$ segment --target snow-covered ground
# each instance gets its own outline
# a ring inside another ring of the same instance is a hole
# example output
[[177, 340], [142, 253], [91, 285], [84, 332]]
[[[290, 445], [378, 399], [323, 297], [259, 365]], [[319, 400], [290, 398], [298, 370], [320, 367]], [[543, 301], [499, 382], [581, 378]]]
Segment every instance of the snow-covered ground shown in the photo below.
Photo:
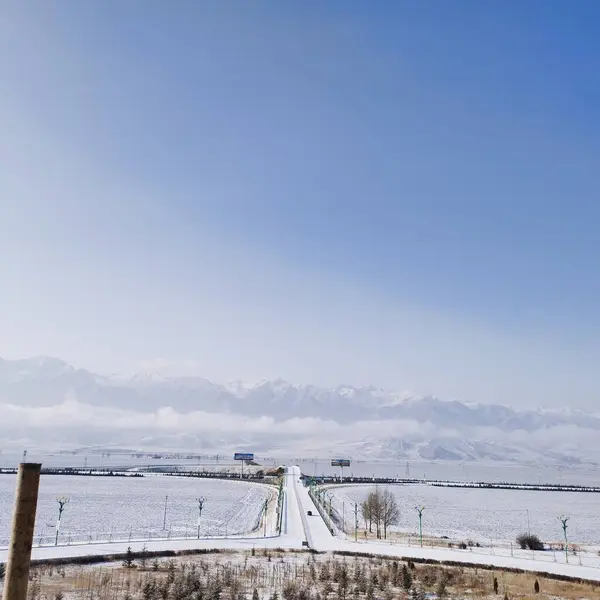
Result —
[[[426, 536], [445, 537], [457, 541], [470, 539], [483, 545], [511, 544], [519, 534], [530, 531], [548, 543], [562, 543], [563, 533], [558, 516], [569, 515], [568, 536], [570, 542], [581, 545], [596, 545], [600, 543], [600, 494], [591, 493], [433, 487], [420, 485], [392, 485], [386, 487], [395, 494], [400, 510], [400, 522], [394, 529], [415, 536], [418, 532], [418, 518], [415, 506], [424, 506], [423, 519], [423, 530]], [[366, 485], [332, 486], [327, 491], [333, 495], [333, 507], [341, 516], [344, 506], [348, 517], [356, 502], [360, 503], [375, 487]], [[347, 522], [347, 531], [354, 522], [353, 515]], [[364, 526], [361, 518], [360, 525]]]
[[[475, 548], [464, 550], [453, 548], [431, 548], [424, 547], [361, 541], [355, 542], [351, 536], [345, 536], [341, 539], [332, 535], [319, 516], [308, 518], [307, 522], [309, 527], [312, 544], [315, 549], [328, 551], [337, 550], [356, 552], [365, 552], [385, 556], [407, 557], [490, 565], [501, 567], [570, 575], [570, 576], [596, 580], [600, 580], [600, 556], [596, 553], [569, 557], [569, 565], [566, 562], [564, 554], [551, 552], [510, 551], [510, 549], [486, 548]], [[298, 484], [297, 490], [300, 503], [305, 511], [311, 510], [316, 514], [316, 508], [306, 488]], [[293, 466], [291, 470], [299, 477], [299, 469]]]
[[[555, 465], [547, 464], [525, 464], [490, 461], [441, 461], [421, 459], [381, 460], [353, 460], [350, 467], [343, 470], [346, 476], [403, 478], [408, 476], [413, 478], [475, 482], [481, 481], [532, 484], [544, 483], [570, 485], [600, 485], [600, 469], [594, 464]], [[166, 466], [204, 470], [240, 470], [240, 464], [234, 461], [232, 453], [222, 454], [218, 457], [208, 455], [198, 458], [167, 457], [163, 459], [154, 459], [147, 455], [139, 456], [129, 453], [113, 453], [108, 456], [101, 454], [100, 449], [90, 449], [73, 454], [50, 453], [29, 449], [28, 460], [43, 463], [44, 467], [109, 468], [125, 469], [136, 467], [149, 467], [154, 468]], [[292, 455], [273, 453], [265, 455], [256, 452], [255, 457], [262, 469], [274, 468], [281, 464], [298, 464], [306, 475], [340, 475], [340, 468], [331, 466], [330, 458], [292, 458], [305, 455], [300, 451]], [[22, 460], [22, 453], [4, 451], [0, 456], [0, 466], [15, 468]]]
[[[150, 550], [176, 550], [202, 548], [226, 548], [230, 549], [277, 548], [301, 549], [305, 540], [317, 551], [337, 551], [366, 552], [372, 554], [402, 558], [423, 558], [436, 560], [491, 565], [501, 568], [517, 568], [526, 570], [560, 574], [600, 581], [600, 556], [588, 554], [569, 557], [569, 564], [565, 564], [565, 557], [562, 553], [514, 551], [512, 556], [509, 549], [487, 548], [476, 548], [469, 550], [438, 548], [355, 541], [349, 535], [344, 538], [333, 536], [319, 515], [307, 489], [300, 482], [300, 467], [293, 466], [288, 468], [285, 478], [285, 501], [282, 532], [280, 536], [264, 537], [243, 537], [224, 539], [187, 539], [144, 542], [121, 542], [109, 544], [94, 544], [33, 548], [33, 558], [71, 557], [92, 554], [111, 554], [124, 552], [130, 545], [134, 551], [141, 550], [144, 544]], [[7, 550], [0, 550], [0, 563], [6, 560]], [[308, 511], [312, 511], [314, 516], [308, 516]]]
[[[452, 461], [404, 460], [352, 460], [350, 468], [344, 468], [343, 473], [345, 477], [408, 478], [438, 480], [448, 480], [462, 482], [508, 482], [520, 484], [540, 484], [581, 485], [600, 486], [600, 469], [595, 465], [586, 464], [576, 465], [529, 465], [514, 463], [483, 461], [461, 462]], [[338, 476], [342, 473], [339, 467], [331, 467], [331, 460], [313, 459], [304, 459], [298, 463], [304, 474], [311, 476], [332, 475]], [[289, 460], [283, 460], [282, 464], [290, 464]]]
[[[41, 478], [36, 525], [35, 544], [52, 544], [55, 539], [59, 497], [70, 498], [62, 516], [59, 542], [66, 543], [97, 541], [162, 538], [169, 537], [197, 537], [198, 512], [198, 498], [205, 497], [200, 522], [200, 533], [202, 537], [246, 534], [258, 528], [265, 500], [275, 491], [268, 486], [244, 482], [172, 477], [97, 477], [52, 475]], [[0, 475], [0, 546], [7, 546], [16, 476]]]

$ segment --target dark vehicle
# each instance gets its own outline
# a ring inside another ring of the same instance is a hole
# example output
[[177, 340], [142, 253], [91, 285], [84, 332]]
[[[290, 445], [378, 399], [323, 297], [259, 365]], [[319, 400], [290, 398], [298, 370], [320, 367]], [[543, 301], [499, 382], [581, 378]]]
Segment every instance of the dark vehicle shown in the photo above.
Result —
[[310, 510], [307, 511], [308, 516], [312, 516], [312, 511]]

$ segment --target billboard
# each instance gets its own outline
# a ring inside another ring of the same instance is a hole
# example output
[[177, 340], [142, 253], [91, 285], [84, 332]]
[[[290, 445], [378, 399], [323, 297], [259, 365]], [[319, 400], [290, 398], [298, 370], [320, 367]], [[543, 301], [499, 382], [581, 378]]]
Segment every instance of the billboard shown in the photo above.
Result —
[[334, 467], [350, 467], [351, 462], [350, 459], [332, 459], [331, 462], [331, 466]]
[[236, 452], [234, 455], [234, 460], [247, 461], [253, 461], [254, 459], [254, 454], [252, 453], [248, 453]]

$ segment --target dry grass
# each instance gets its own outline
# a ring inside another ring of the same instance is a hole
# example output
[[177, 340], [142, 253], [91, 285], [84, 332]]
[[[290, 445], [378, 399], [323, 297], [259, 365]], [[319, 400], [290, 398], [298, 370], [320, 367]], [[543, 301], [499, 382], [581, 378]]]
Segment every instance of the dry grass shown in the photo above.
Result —
[[[253, 556], [251, 552], [227, 552], [163, 559], [136, 560], [135, 568], [126, 568], [120, 563], [108, 563], [100, 566], [72, 565], [62, 566], [40, 565], [32, 570], [28, 600], [250, 600], [255, 590], [260, 600], [426, 600], [450, 599], [531, 600], [600, 600], [600, 587], [591, 584], [560, 581], [539, 577], [540, 593], [534, 594], [535, 575], [473, 568], [404, 563], [389, 558], [318, 555], [308, 553], [259, 550]], [[408, 593], [403, 571], [410, 574], [412, 589]], [[494, 593], [494, 578], [498, 582], [498, 594]]]

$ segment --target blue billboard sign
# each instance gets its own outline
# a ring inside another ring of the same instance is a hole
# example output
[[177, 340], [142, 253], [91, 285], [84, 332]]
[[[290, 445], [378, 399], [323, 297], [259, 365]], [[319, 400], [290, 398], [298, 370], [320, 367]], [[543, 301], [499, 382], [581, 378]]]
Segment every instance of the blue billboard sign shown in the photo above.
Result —
[[234, 455], [234, 460], [247, 461], [253, 461], [254, 459], [254, 454], [252, 453], [248, 453], [236, 452]]

